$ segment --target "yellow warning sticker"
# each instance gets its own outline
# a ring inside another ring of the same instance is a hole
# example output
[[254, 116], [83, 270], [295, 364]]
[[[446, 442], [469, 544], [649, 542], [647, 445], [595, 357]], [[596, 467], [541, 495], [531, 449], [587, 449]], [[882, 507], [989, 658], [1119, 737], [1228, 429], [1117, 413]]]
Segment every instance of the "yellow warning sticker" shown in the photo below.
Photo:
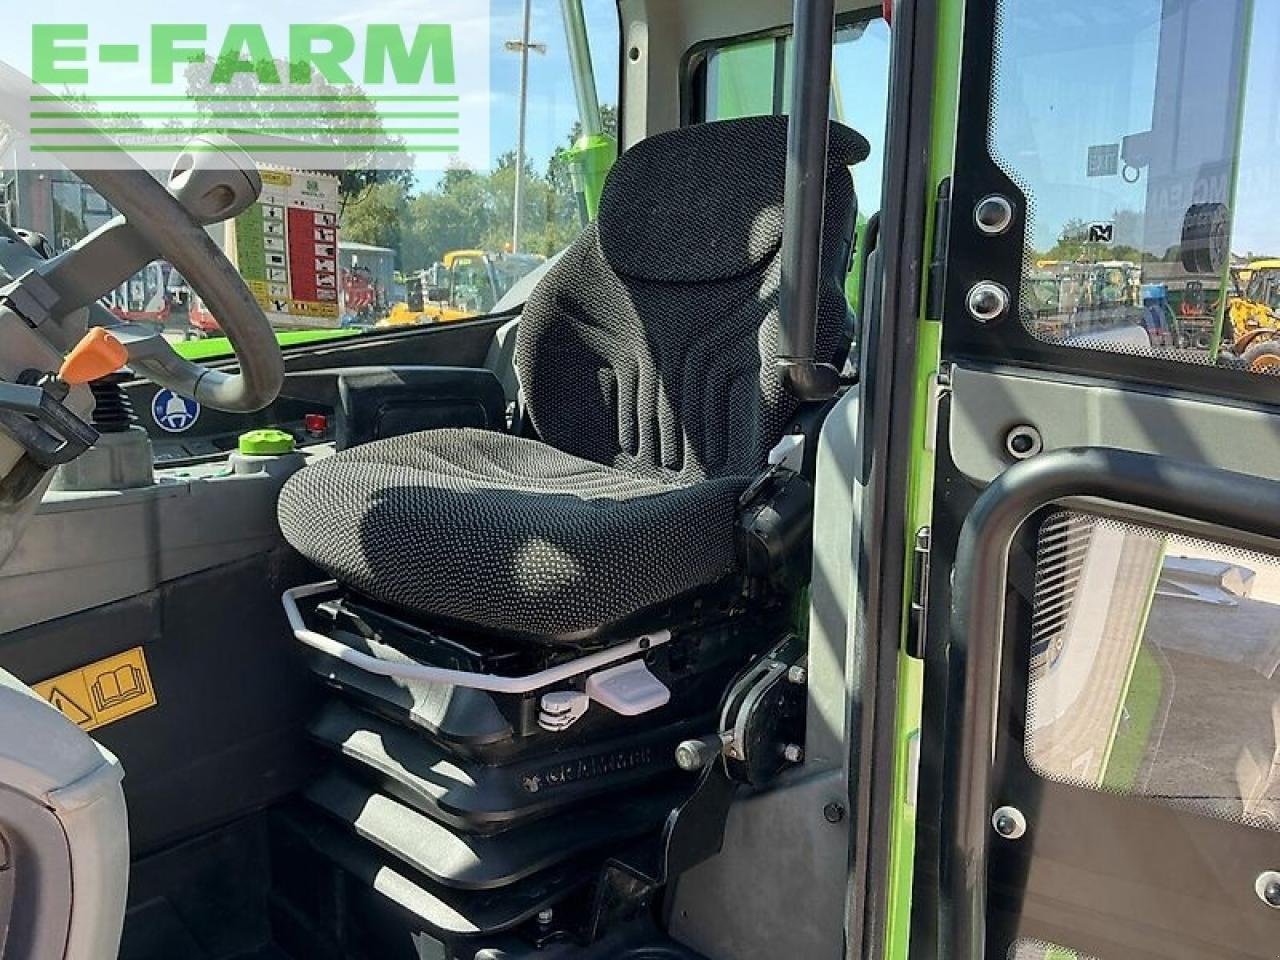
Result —
[[34, 685], [34, 690], [84, 730], [93, 730], [154, 706], [157, 702], [143, 648], [137, 647], [117, 655], [88, 665]]

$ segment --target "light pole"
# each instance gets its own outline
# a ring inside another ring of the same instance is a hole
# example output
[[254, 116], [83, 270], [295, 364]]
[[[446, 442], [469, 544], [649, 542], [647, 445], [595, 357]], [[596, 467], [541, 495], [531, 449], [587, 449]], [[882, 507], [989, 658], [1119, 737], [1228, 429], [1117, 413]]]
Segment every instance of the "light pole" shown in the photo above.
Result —
[[547, 48], [545, 43], [530, 43], [532, 0], [524, 0], [522, 39], [504, 43], [506, 50], [520, 53], [521, 59], [519, 94], [517, 148], [513, 218], [512, 253], [519, 252], [521, 243], [522, 213], [524, 186], [524, 173], [528, 88], [528, 67], [530, 50], [545, 55]]

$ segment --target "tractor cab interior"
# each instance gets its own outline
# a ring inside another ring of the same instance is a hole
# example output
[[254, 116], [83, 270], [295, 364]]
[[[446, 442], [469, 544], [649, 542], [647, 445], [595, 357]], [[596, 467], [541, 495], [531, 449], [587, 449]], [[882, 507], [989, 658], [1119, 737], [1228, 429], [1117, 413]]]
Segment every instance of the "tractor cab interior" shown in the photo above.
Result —
[[[257, 201], [265, 182], [239, 144], [211, 136], [182, 154], [165, 182], [141, 170], [72, 170], [119, 214], [59, 254], [36, 235], [5, 230], [1, 420], [5, 483], [0, 771], [0, 876], [0, 945], [5, 956], [100, 958], [398, 957], [505, 958], [835, 955], [846, 934], [852, 758], [846, 747], [848, 629], [827, 614], [831, 661], [818, 682], [807, 639], [816, 535], [831, 558], [849, 553], [853, 532], [815, 533], [815, 497], [846, 498], [861, 421], [858, 290], [867, 288], [875, 233], [853, 187], [884, 148], [851, 127], [831, 96], [833, 50], [879, 23], [880, 54], [858, 68], [881, 88], [855, 111], [884, 136], [888, 37], [879, 8], [805, 1], [793, 11], [771, 2], [689, 17], [674, 4], [623, 3], [619, 49], [622, 152], [597, 187], [586, 227], [529, 282], [516, 312], [281, 350], [253, 292], [210, 235]], [[228, 340], [235, 357], [206, 365], [174, 347], [164, 328], [108, 313], [98, 299], [156, 256], [170, 263]], [[779, 871], [809, 899], [813, 924], [777, 926], [778, 894], [734, 889], [756, 871]], [[748, 98], [748, 59], [764, 55], [798, 93]], [[849, 601], [828, 583], [816, 589], [840, 611]], [[163, 434], [137, 425], [145, 408]], [[695, 94], [700, 118], [680, 121]]]
[[[0, 64], [0, 958], [4, 960], [1273, 960], [1280, 939], [1280, 318], [1269, 291], [1280, 265], [1274, 158], [1280, 4], [1271, 0], [494, 0], [483, 52], [472, 3], [453, 35], [457, 76], [478, 70], [494, 96], [428, 97], [423, 124], [382, 145], [437, 165], [382, 168], [329, 115], [283, 142], [277, 93], [227, 126], [215, 77], [225, 58], [190, 62], [168, 107], [91, 110]], [[183, 146], [133, 124], [189, 99], [198, 120]], [[333, 37], [358, 14], [340, 0], [309, 0]], [[236, 95], [285, 61], [237, 61]], [[474, 100], [488, 141], [465, 163]], [[328, 168], [335, 136], [365, 159]], [[128, 151], [95, 122], [119, 112]]]

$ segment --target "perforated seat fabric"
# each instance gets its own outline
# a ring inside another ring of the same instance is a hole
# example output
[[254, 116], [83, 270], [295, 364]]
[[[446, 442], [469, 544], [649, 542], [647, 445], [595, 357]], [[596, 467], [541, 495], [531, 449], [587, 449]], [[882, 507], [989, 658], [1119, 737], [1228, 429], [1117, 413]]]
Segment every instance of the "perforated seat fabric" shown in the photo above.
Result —
[[341, 580], [361, 592], [405, 608], [429, 611], [434, 616], [518, 633], [557, 636], [588, 631], [634, 610], [671, 598], [729, 573], [734, 559], [733, 527], [736, 502], [747, 481], [732, 476], [682, 487], [584, 460], [538, 442], [480, 430], [439, 430], [379, 441], [340, 453], [317, 469], [303, 470], [291, 484], [290, 499], [310, 497], [343, 503], [320, 524], [291, 526], [291, 541], [305, 554], [325, 557], [325, 565]]
[[[798, 405], [781, 384], [776, 367], [787, 118], [761, 117], [696, 125], [646, 139], [621, 156], [605, 184], [598, 220], [572, 244], [529, 297], [518, 328], [517, 363], [528, 417], [542, 441], [464, 430], [435, 430], [358, 447], [308, 467], [285, 484], [278, 507], [282, 531], [299, 551], [362, 593], [421, 615], [465, 622], [476, 627], [562, 638], [609, 624], [732, 572], [736, 499], [765, 464], [768, 451], [789, 428]], [[834, 360], [848, 312], [843, 290], [856, 208], [848, 167], [866, 158], [868, 147], [861, 135], [832, 123], [817, 333], [817, 356]]]

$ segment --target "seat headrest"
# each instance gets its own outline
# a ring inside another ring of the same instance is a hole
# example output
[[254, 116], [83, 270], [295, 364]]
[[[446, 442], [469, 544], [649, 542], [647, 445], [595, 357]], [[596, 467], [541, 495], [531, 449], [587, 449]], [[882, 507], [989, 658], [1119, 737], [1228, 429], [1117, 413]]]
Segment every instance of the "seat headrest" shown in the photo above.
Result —
[[[612, 269], [621, 276], [658, 282], [691, 283], [729, 279], [756, 269], [770, 259], [781, 246], [788, 120], [781, 116], [762, 116], [697, 124], [649, 137], [623, 153], [608, 176], [600, 203], [598, 226], [602, 254]], [[829, 136], [828, 177], [868, 158], [869, 144], [859, 133], [833, 121]]]

